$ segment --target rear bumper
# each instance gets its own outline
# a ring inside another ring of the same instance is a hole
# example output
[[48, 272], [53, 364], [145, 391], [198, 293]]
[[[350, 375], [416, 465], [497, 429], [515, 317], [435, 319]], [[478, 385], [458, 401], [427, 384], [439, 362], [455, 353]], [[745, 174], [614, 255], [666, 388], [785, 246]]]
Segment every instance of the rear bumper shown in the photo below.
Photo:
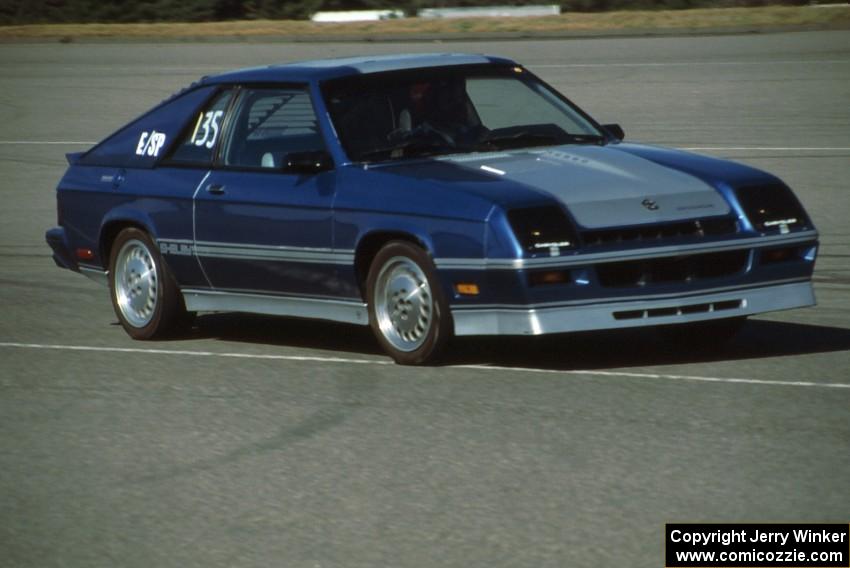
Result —
[[748, 287], [707, 290], [699, 293], [605, 301], [588, 301], [527, 307], [491, 306], [460, 308], [453, 306], [452, 313], [456, 335], [531, 335], [685, 323], [750, 315], [815, 305], [815, 298], [811, 281], [806, 279], [798, 281], [785, 281]]
[[48, 230], [45, 235], [46, 241], [53, 251], [52, 257], [57, 266], [71, 270], [80, 273], [94, 281], [102, 285], [108, 285], [108, 272], [99, 267], [90, 265], [80, 264], [72, 253], [72, 248], [68, 242], [67, 235], [63, 227], [57, 227]]
[[46, 242], [51, 248], [53, 252], [52, 257], [57, 266], [77, 272], [81, 271], [79, 265], [71, 252], [71, 248], [68, 242], [65, 230], [61, 227], [56, 227], [48, 230], [45, 235]]

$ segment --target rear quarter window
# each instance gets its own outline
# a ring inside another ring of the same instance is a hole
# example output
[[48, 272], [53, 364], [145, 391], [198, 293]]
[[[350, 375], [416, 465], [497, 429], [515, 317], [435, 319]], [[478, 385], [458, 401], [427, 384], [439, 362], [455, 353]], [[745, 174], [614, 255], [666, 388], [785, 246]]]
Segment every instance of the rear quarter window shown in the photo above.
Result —
[[201, 165], [208, 165], [212, 163], [217, 142], [222, 133], [225, 113], [232, 96], [232, 91], [226, 90], [215, 95], [210, 101], [197, 115], [193, 122], [188, 124], [187, 128], [180, 141], [175, 147], [168, 160], [168, 164]]
[[123, 127], [93, 148], [81, 158], [79, 164], [119, 167], [150, 168], [161, 158], [167, 154], [170, 146], [176, 141], [186, 124], [195, 117], [197, 109], [214, 94], [215, 88], [211, 86], [194, 89], [165, 102]]

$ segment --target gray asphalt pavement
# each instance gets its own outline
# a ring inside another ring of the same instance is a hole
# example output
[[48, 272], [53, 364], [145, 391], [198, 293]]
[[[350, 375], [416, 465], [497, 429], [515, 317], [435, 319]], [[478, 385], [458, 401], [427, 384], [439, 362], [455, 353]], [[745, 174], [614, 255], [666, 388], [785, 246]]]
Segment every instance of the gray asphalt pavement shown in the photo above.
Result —
[[[664, 522], [850, 521], [850, 212], [850, 31], [741, 36], [483, 43], [327, 44], [54, 44], [0, 45], [0, 562], [3, 567], [105, 566], [471, 567], [661, 566]], [[364, 328], [229, 314], [201, 317], [192, 336], [177, 341], [133, 342], [116, 323], [105, 288], [53, 266], [42, 233], [55, 223], [53, 190], [65, 167], [63, 153], [84, 148], [199, 76], [236, 67], [322, 56], [400, 51], [480, 51], [516, 57], [603, 122], [620, 122], [630, 139], [687, 148], [739, 160], [776, 173], [796, 189], [823, 234], [816, 276], [817, 307], [755, 318], [724, 351], [674, 352], [649, 332], [617, 332], [544, 338], [460, 340], [449, 367], [414, 369], [391, 365]]]

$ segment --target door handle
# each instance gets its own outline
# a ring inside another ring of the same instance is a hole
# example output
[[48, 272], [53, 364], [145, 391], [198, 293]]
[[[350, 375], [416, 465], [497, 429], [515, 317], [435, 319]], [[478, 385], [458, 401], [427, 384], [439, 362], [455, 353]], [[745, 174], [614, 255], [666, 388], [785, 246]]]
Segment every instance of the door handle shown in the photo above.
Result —
[[216, 195], [220, 195], [225, 193], [225, 189], [224, 185], [218, 184], [211, 184], [207, 186], [206, 191], [211, 194]]

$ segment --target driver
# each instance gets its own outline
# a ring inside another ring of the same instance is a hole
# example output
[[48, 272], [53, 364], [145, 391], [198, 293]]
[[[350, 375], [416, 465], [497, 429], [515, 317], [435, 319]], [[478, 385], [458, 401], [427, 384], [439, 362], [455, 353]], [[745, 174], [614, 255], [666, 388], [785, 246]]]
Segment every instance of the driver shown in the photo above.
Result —
[[461, 78], [446, 78], [428, 82], [422, 82], [411, 85], [409, 93], [412, 115], [412, 123], [426, 129], [430, 128], [442, 136], [450, 145], [467, 144], [475, 141], [481, 128], [480, 123], [475, 115], [468, 98], [465, 79]]

